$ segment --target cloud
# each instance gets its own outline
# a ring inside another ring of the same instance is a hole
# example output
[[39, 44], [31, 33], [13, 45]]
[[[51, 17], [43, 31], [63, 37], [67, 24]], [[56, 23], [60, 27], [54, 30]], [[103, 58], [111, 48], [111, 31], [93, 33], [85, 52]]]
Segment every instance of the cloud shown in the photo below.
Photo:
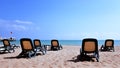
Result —
[[23, 24], [32, 24], [32, 22], [28, 21], [27, 21], [15, 20], [16, 23]]
[[[33, 23], [29, 21], [25, 21], [17, 20], [6, 20], [0, 19], [0, 27], [1, 29], [14, 30], [20, 30], [18, 31], [23, 30], [21, 31], [29, 29], [30, 26], [34, 24]], [[29, 24], [29, 28], [28, 26]]]

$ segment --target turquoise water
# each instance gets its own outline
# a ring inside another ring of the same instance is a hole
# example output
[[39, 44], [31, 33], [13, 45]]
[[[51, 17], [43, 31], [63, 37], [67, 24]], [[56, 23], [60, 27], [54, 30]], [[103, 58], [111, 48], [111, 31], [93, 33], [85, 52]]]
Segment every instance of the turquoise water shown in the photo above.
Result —
[[[75, 45], [78, 46], [82, 45], [82, 40], [59, 40], [59, 43], [62, 45], [67, 45], [71, 46]], [[50, 44], [52, 42], [49, 40], [41, 40], [41, 43], [44, 44]], [[120, 40], [114, 40], [114, 45], [116, 46], [120, 46]], [[105, 42], [105, 40], [98, 40], [98, 45], [100, 46], [104, 44]]]
[[[59, 40], [59, 42], [61, 45], [65, 45], [72, 46], [73, 45], [78, 46], [82, 45], [82, 40]], [[41, 40], [41, 43], [46, 45], [50, 45], [51, 44], [51, 40]], [[114, 45], [116, 46], [120, 46], [120, 40], [114, 40]], [[103, 45], [105, 41], [103, 40], [98, 40], [98, 44], [99, 46]], [[20, 41], [18, 40], [16, 41], [12, 41], [11, 44], [13, 44], [20, 45]], [[3, 45], [2, 41], [1, 43], [0, 41], [0, 45]]]

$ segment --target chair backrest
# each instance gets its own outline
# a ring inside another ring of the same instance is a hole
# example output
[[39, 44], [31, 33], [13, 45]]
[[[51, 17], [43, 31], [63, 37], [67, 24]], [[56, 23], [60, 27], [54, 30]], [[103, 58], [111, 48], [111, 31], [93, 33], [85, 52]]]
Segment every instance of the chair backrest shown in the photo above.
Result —
[[10, 46], [10, 41], [7, 39], [3, 39], [3, 42], [4, 46]]
[[90, 53], [98, 51], [98, 41], [96, 39], [92, 38], [85, 38], [87, 39], [83, 39], [82, 44], [82, 51], [85, 52]]
[[40, 47], [41, 45], [41, 43], [39, 39], [35, 39], [33, 40], [34, 42], [34, 46], [36, 47]]
[[20, 40], [20, 41], [22, 49], [23, 50], [27, 51], [34, 50], [33, 43], [32, 45], [32, 40], [28, 38], [23, 38], [21, 39]]
[[108, 40], [105, 40], [105, 47], [113, 47], [114, 43], [114, 40], [110, 39], [106, 39]]
[[59, 44], [58, 40], [51, 40], [51, 46], [56, 47], [60, 46], [59, 45]]

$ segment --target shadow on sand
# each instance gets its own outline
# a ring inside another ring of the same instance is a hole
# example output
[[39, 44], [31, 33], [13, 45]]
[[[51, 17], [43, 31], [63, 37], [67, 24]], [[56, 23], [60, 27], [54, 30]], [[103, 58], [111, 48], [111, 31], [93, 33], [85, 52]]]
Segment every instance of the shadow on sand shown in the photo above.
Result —
[[0, 55], [4, 54], [8, 54], [8, 52], [0, 52]]
[[94, 61], [94, 59], [90, 56], [86, 55], [81, 57], [81, 55], [79, 55], [74, 57], [70, 60], [66, 60], [69, 62], [76, 62], [74, 63], [78, 62], [89, 61], [95, 62]]
[[[28, 57], [24, 57], [14, 56], [15, 57], [11, 56], [13, 57], [4, 57], [4, 59], [16, 59], [25, 58], [30, 59]], [[41, 53], [37, 53], [36, 56], [43, 55]], [[35, 57], [35, 56], [34, 55], [34, 57]]]

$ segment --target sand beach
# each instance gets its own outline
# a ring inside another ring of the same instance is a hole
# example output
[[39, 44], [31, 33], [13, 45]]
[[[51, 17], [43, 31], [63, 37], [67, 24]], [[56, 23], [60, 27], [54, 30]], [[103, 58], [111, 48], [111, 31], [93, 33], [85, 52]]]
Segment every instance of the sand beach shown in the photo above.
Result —
[[99, 52], [100, 56], [99, 62], [93, 61], [95, 62], [91, 61], [78, 61], [77, 56], [79, 56], [80, 46], [63, 46], [63, 49], [58, 51], [47, 51], [47, 54], [45, 55], [41, 55], [40, 53], [36, 56], [28, 59], [26, 58], [19, 58], [19, 59], [15, 57], [21, 52], [21, 48], [19, 48], [15, 49], [15, 52], [14, 53], [0, 54], [0, 66], [1, 64], [0, 68], [119, 68], [120, 66], [120, 46], [115, 46], [115, 52]]

